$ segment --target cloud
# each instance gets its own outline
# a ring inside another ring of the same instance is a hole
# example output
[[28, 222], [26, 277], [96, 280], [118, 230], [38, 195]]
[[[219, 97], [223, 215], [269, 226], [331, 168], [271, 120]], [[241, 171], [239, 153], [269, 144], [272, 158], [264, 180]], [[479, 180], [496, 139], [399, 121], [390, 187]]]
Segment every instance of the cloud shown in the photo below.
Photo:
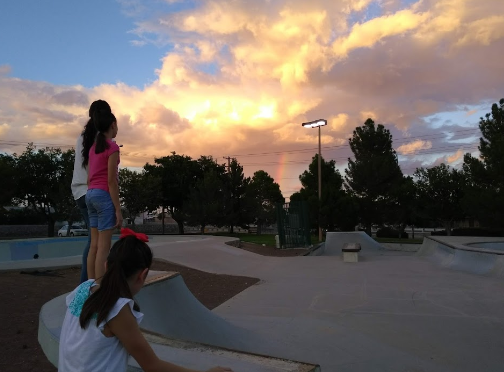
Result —
[[465, 153], [462, 149], [459, 149], [456, 153], [450, 156], [447, 156], [446, 159], [449, 165], [450, 164], [454, 163], [457, 161], [463, 158], [463, 157]]
[[[317, 150], [318, 131], [301, 128], [301, 122], [322, 118], [328, 119], [328, 126], [322, 128], [323, 156], [343, 164], [351, 154], [347, 141], [354, 129], [369, 117], [390, 129], [404, 169], [432, 164], [441, 161], [457, 164], [461, 160], [452, 154], [463, 145], [449, 141], [459, 140], [474, 145], [478, 138], [455, 124], [446, 126], [439, 120], [433, 133], [433, 119], [436, 114], [460, 111], [461, 107], [489, 105], [501, 98], [504, 81], [501, 52], [504, 48], [503, 20], [491, 0], [420, 0], [415, 2], [358, 0], [311, 0], [248, 1], [200, 0], [189, 9], [167, 12], [166, 3], [121, 0], [122, 5], [134, 24], [132, 43], [140, 47], [149, 43], [171, 46], [161, 57], [156, 79], [141, 89], [121, 83], [85, 88], [78, 86], [61, 86], [9, 77], [10, 67], [0, 66], [0, 123], [9, 127], [0, 131], [0, 139], [72, 144], [86, 122], [89, 103], [99, 98], [107, 100], [118, 118], [119, 128], [118, 142], [124, 144], [122, 166], [141, 166], [155, 156], [162, 156], [174, 151], [197, 157], [202, 154], [211, 154], [218, 158], [234, 154], [280, 153], [288, 151], [288, 159], [299, 163], [286, 168], [285, 177], [293, 178], [292, 184], [286, 181], [281, 186], [291, 189], [298, 184], [296, 173], [305, 168]], [[238, 157], [248, 174], [262, 167], [271, 173], [278, 169], [278, 154]]]
[[78, 106], [85, 106], [89, 104], [89, 100], [87, 94], [81, 91], [75, 90], [67, 90], [57, 93], [52, 96], [53, 101], [61, 105], [69, 106], [73, 105]]
[[428, 141], [418, 140], [405, 144], [402, 145], [397, 148], [397, 152], [403, 155], [407, 155], [416, 153], [417, 151], [422, 150], [431, 149], [432, 147], [432, 142]]
[[492, 16], [487, 18], [477, 20], [468, 24], [466, 28], [467, 32], [457, 41], [456, 46], [461, 46], [472, 43], [475, 44], [490, 45], [492, 41], [500, 39], [504, 37], [504, 16]]
[[333, 49], [337, 56], [347, 57], [349, 52], [358, 48], [371, 47], [379, 41], [384, 41], [385, 38], [392, 36], [404, 34], [406, 32], [415, 29], [428, 18], [428, 13], [417, 13], [410, 9], [406, 9], [393, 14], [375, 18], [368, 21], [362, 24], [357, 24], [352, 27], [352, 31], [348, 36], [339, 38], [333, 43]]
[[3, 75], [7, 75], [11, 73], [12, 69], [10, 65], [6, 65], [6, 64], [4, 65], [0, 65], [0, 76]]

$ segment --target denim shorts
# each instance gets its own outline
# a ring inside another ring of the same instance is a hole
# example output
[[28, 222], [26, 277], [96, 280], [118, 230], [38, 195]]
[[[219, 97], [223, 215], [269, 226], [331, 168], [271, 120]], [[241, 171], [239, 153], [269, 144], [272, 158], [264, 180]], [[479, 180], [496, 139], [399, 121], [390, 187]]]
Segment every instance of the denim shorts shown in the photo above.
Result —
[[96, 228], [101, 231], [112, 229], [116, 224], [116, 217], [115, 208], [110, 195], [107, 191], [100, 189], [88, 189], [86, 196], [86, 201], [89, 217], [89, 223], [91, 228]]

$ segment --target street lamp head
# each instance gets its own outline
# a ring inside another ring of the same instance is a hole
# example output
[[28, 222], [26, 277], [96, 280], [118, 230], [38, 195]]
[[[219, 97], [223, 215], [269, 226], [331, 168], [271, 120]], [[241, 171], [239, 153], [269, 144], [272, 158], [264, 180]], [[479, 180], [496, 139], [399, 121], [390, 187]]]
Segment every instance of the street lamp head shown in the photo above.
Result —
[[327, 125], [327, 120], [323, 119], [319, 119], [314, 121], [303, 123], [302, 122], [302, 126], [306, 128], [314, 128]]

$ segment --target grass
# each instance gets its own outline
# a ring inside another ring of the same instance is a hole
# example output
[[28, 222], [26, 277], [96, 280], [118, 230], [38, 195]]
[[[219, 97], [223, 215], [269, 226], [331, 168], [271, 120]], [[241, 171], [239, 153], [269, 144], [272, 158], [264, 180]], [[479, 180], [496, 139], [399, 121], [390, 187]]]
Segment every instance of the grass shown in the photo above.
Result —
[[[235, 233], [231, 234], [222, 232], [223, 233], [214, 233], [211, 235], [226, 236], [235, 237], [240, 239], [241, 241], [246, 242], [258, 244], [263, 244], [274, 247], [275, 245], [275, 234], [255, 234]], [[414, 244], [422, 244], [423, 239], [411, 239], [389, 238], [374, 238], [377, 242], [382, 243], [391, 243]], [[312, 234], [311, 240], [313, 245], [319, 244], [318, 236]]]

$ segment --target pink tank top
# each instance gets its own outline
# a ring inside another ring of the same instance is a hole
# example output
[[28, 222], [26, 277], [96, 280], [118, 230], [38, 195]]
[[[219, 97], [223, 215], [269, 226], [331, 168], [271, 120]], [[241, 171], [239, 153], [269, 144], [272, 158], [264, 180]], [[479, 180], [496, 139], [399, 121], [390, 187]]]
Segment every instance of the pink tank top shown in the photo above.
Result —
[[[95, 154], [95, 145], [94, 143], [89, 152], [89, 162], [88, 166], [89, 178], [89, 184], [88, 189], [101, 189], [109, 192], [108, 181], [108, 160], [111, 155], [116, 152], [119, 152], [119, 146], [113, 141], [106, 139], [109, 146], [105, 151], [99, 154]], [[115, 171], [116, 173], [116, 177], [118, 177], [118, 166], [120, 162], [119, 158]]]

